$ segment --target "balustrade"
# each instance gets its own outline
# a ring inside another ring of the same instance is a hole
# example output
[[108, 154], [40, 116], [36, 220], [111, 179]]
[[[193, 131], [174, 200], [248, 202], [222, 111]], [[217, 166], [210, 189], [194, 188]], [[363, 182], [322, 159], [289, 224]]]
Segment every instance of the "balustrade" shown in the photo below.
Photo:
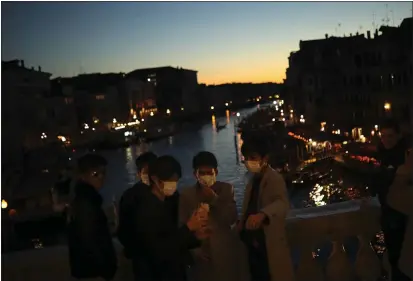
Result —
[[[297, 281], [352, 281], [356, 280], [369, 281], [378, 280], [389, 268], [386, 254], [380, 259], [372, 247], [371, 240], [380, 230], [379, 216], [380, 212], [379, 204], [376, 199], [348, 201], [319, 207], [292, 210], [287, 219], [287, 231], [295, 265]], [[3, 256], [3, 272], [4, 280], [11, 281], [52, 280], [69, 280], [70, 273], [67, 247], [63, 246], [50, 247], [52, 248], [37, 249], [21, 252], [10, 253]], [[132, 270], [130, 262], [123, 257], [122, 248], [116, 238], [114, 242], [119, 255], [119, 267], [116, 280], [132, 280]], [[344, 244], [350, 238], [357, 240], [358, 248], [354, 258]], [[331, 250], [327, 258], [323, 260], [320, 256], [320, 245], [328, 242], [331, 246]]]

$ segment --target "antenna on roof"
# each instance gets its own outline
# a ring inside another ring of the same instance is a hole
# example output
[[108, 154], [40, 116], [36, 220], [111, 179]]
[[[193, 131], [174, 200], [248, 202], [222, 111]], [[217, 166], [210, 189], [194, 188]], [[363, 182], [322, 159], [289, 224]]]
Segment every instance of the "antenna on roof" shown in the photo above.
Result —
[[388, 4], [385, 4], [385, 10], [386, 8], [385, 13], [385, 17], [386, 18], [382, 19], [382, 22], [386, 24], [388, 26], [390, 19], [389, 20], [388, 9]]
[[394, 17], [394, 11], [392, 10], [390, 10], [390, 12], [392, 19], [392, 26], [395, 26]]
[[372, 25], [373, 29], [373, 33], [377, 28], [376, 23], [376, 15], [374, 11], [372, 15], [373, 17]]
[[361, 35], [363, 28], [363, 27], [361, 24], [358, 29], [358, 30]]

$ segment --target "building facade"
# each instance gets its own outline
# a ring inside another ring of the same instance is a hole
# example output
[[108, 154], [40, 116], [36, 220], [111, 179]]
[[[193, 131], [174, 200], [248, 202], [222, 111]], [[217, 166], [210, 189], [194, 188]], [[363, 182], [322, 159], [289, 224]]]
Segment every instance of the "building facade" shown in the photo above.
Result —
[[348, 131], [355, 127], [361, 127], [370, 128], [379, 122], [384, 117], [391, 116], [401, 120], [409, 119], [409, 98], [412, 93], [412, 18], [404, 19], [399, 27], [391, 27], [383, 26], [372, 34], [368, 31], [366, 35], [360, 34], [337, 38], [326, 35], [324, 39], [305, 41], [300, 41], [300, 51], [290, 53], [289, 64], [286, 75], [286, 90], [292, 101], [296, 111], [305, 116], [306, 121], [316, 125], [325, 121], [333, 131], [333, 127]]
[[127, 74], [126, 77], [149, 82], [154, 86], [155, 90], [156, 105], [159, 111], [164, 112], [168, 110], [171, 112], [180, 112], [183, 108], [187, 112], [197, 112], [200, 106], [199, 99], [195, 94], [197, 93], [198, 84], [197, 71], [180, 68], [168, 67], [160, 67], [156, 68], [138, 69]]

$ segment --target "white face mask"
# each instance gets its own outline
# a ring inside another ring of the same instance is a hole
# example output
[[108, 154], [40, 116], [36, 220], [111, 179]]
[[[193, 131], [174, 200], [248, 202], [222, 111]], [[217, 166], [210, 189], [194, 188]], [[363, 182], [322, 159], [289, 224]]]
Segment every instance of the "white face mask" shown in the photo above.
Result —
[[163, 192], [165, 196], [171, 196], [176, 192], [177, 188], [177, 182], [165, 181], [164, 184]]
[[209, 187], [213, 186], [216, 182], [216, 176], [214, 172], [212, 175], [203, 175], [201, 176], [197, 175], [197, 178], [200, 185], [203, 186]]
[[141, 174], [140, 177], [141, 180], [144, 184], [149, 186], [150, 185], [149, 176], [148, 174]]
[[259, 173], [261, 171], [262, 167], [263, 166], [261, 166], [259, 161], [246, 161], [246, 168], [247, 168], [249, 172], [254, 173]]

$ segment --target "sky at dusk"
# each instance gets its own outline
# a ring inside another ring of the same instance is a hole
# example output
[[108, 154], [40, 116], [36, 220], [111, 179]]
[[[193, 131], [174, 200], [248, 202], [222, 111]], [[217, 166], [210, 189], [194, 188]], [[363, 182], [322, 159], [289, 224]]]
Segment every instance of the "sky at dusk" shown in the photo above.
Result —
[[[2, 60], [24, 59], [26, 67], [41, 65], [43, 70], [52, 73], [54, 77], [61, 76], [72, 76], [80, 73], [103, 72], [128, 72], [134, 69], [169, 65], [198, 70], [198, 79], [200, 83], [215, 84], [230, 82], [282, 82], [288, 63], [289, 52], [298, 50], [300, 40], [323, 38], [326, 33], [333, 35], [354, 34], [359, 30], [363, 32], [373, 29], [373, 13], [375, 13], [376, 24], [380, 25], [386, 14], [385, 2], [209, 2], [25, 2], [1, 2], [1, 28]], [[412, 15], [412, 2], [388, 2], [388, 16], [391, 24], [399, 25], [402, 19]]]

